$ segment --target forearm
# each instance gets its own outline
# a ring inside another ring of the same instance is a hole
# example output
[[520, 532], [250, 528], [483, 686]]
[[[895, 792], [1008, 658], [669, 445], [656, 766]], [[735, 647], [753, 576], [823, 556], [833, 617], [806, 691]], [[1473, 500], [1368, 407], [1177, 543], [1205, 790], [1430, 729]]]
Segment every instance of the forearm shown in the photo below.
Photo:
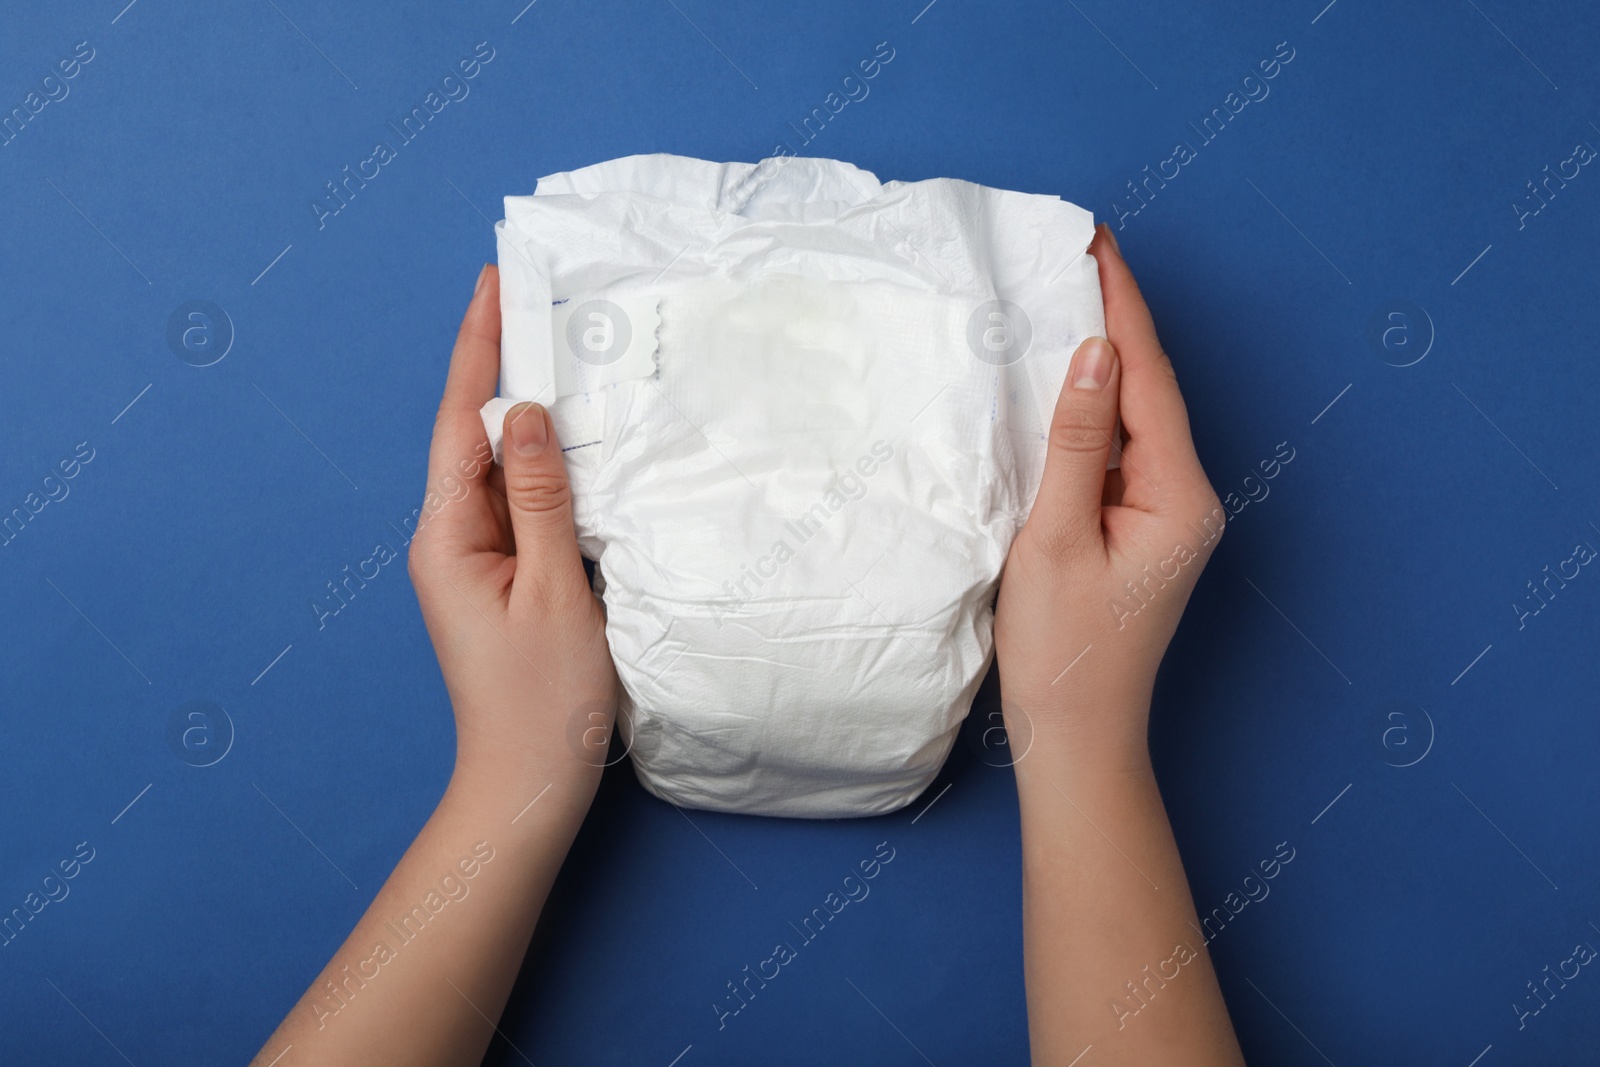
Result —
[[554, 784], [519, 776], [472, 774], [459, 767], [444, 797], [347, 940], [263, 1048], [255, 1063], [267, 1065], [292, 1045], [291, 1063], [479, 1064], [523, 958], [540, 911], [594, 792], [594, 782], [584, 775]]
[[[1065, 1066], [1091, 1044], [1093, 1064], [1239, 1064], [1243, 1063], [1196, 918], [1191, 895], [1142, 737], [1102, 737], [1041, 724], [1016, 769], [1022, 824], [1025, 962], [1030, 1033], [1035, 1063]], [[1146, 707], [1093, 710], [1098, 721], [1144, 722]]]

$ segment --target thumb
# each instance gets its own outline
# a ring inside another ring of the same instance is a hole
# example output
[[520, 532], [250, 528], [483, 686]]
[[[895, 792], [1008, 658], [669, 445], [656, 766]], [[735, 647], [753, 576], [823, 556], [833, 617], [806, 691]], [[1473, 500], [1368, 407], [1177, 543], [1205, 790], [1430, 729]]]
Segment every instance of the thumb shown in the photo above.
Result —
[[548, 412], [541, 404], [521, 403], [507, 411], [503, 425], [503, 461], [507, 503], [516, 549], [517, 564], [515, 586], [532, 589], [547, 588], [583, 573], [575, 537], [571, 492], [562, 452]]
[[1090, 337], [1075, 352], [1053, 414], [1045, 466], [1029, 522], [1047, 550], [1060, 558], [1091, 538], [1100, 538], [1102, 492], [1117, 419], [1120, 364], [1113, 346], [1104, 338]]

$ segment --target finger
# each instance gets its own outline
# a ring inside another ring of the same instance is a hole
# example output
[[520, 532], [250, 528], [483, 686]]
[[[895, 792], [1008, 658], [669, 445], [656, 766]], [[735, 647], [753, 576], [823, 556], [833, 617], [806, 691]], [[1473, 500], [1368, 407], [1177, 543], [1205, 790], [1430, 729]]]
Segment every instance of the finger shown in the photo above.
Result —
[[1164, 472], [1182, 483], [1198, 469], [1185, 406], [1171, 361], [1162, 349], [1147, 306], [1108, 226], [1102, 224], [1089, 248], [1098, 264], [1108, 337], [1116, 347], [1122, 366], [1121, 416], [1130, 440], [1137, 442], [1141, 468], [1129, 472], [1133, 478], [1160, 481]]
[[504, 479], [517, 557], [514, 590], [545, 591], [574, 589], [573, 580], [587, 584], [576, 542], [570, 486], [559, 442], [547, 410], [537, 403], [521, 403], [510, 409], [504, 418]]
[[497, 267], [485, 264], [465, 314], [451, 358], [447, 380], [437, 416], [429, 461], [430, 485], [452, 474], [463, 477], [470, 470], [472, 482], [480, 482], [492, 464], [481, 462], [489, 447], [478, 411], [495, 394], [499, 372], [501, 331]]
[[1100, 520], [1107, 465], [1118, 415], [1119, 362], [1117, 350], [1104, 338], [1090, 337], [1075, 352], [1053, 414], [1044, 471], [1028, 523], [1047, 550], [1058, 559], [1091, 546], [1103, 551]]

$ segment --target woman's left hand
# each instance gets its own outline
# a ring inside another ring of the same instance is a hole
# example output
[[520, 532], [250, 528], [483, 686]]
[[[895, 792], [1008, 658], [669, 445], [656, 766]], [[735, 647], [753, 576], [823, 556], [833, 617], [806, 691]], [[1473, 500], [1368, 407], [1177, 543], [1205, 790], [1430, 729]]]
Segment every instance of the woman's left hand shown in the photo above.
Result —
[[562, 791], [587, 804], [597, 784], [614, 715], [617, 681], [605, 637], [603, 610], [590, 587], [576, 543], [570, 489], [560, 445], [547, 411], [538, 404], [517, 405], [504, 421], [503, 468], [495, 466], [478, 410], [496, 392], [501, 332], [497, 268], [485, 266], [460, 329], [433, 435], [426, 502], [410, 551], [409, 570], [449, 690], [457, 722], [456, 784], [524, 787], [531, 781], [572, 786]]
[[588, 583], [575, 540], [570, 490], [560, 447], [546, 410], [520, 404], [505, 417], [504, 468], [495, 466], [478, 410], [495, 393], [501, 335], [497, 269], [485, 266], [461, 327], [433, 434], [426, 499], [410, 550], [409, 569], [451, 698], [457, 725], [456, 771], [437, 807], [346, 941], [257, 1055], [258, 1065], [277, 1064], [291, 1048], [296, 1064], [383, 1063], [402, 1067], [480, 1063], [529, 945], [536, 922], [598, 785], [614, 711], [616, 679], [605, 636], [603, 612]]

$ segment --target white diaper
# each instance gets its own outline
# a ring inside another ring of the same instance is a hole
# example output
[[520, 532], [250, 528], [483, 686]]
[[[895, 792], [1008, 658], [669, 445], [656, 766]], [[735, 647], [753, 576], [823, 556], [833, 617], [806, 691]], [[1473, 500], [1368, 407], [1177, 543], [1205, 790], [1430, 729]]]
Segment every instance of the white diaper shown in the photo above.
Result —
[[548, 406], [566, 454], [581, 550], [598, 563], [611, 649], [624, 692], [620, 724], [641, 783], [654, 794], [685, 807], [800, 817], [863, 816], [891, 811], [910, 803], [937, 775], [990, 661], [995, 582], [1038, 488], [1052, 411], [1074, 348], [1104, 330], [1089, 212], [1053, 197], [1002, 191], [949, 179], [880, 184], [872, 174], [833, 160], [787, 158], [752, 165], [660, 155], [630, 157], [541, 179], [533, 197], [508, 197], [498, 231], [503, 323], [501, 394], [482, 410], [497, 455], [504, 411], [520, 400]]

